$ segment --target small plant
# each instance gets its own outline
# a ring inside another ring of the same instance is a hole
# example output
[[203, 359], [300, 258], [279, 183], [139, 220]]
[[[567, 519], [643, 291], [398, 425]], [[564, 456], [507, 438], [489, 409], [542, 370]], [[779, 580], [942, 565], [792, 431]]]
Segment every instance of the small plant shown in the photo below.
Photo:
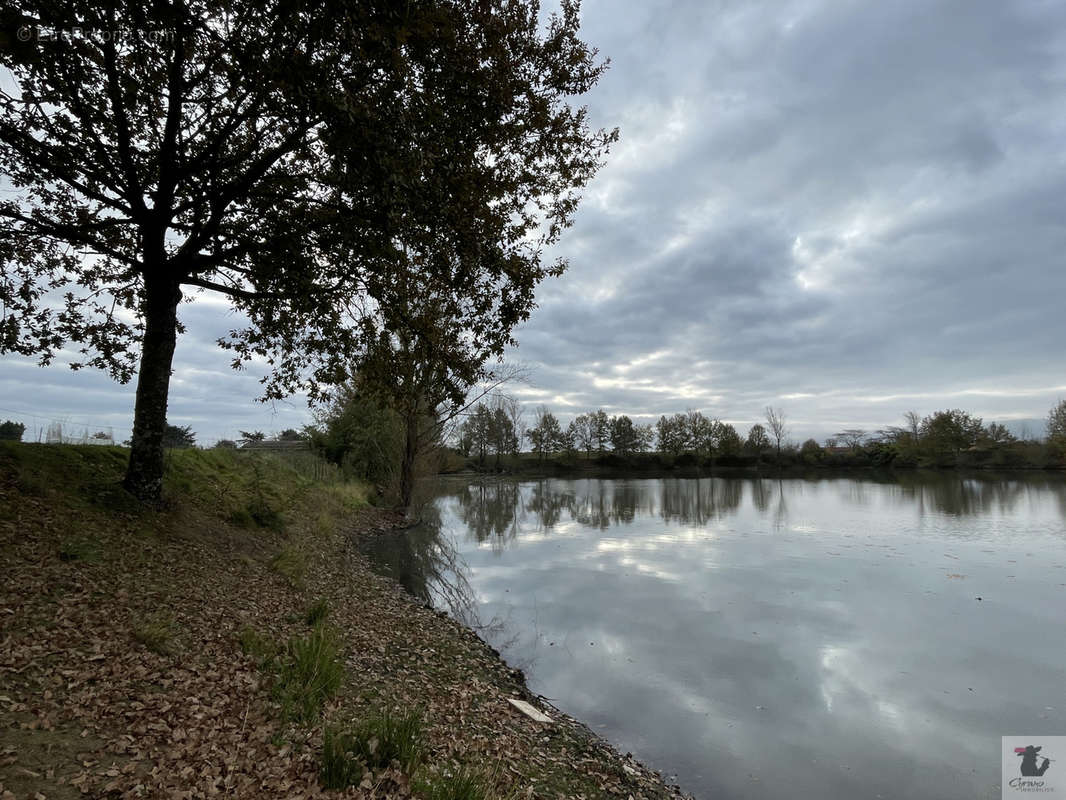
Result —
[[294, 588], [302, 588], [303, 580], [307, 570], [307, 558], [305, 553], [290, 544], [282, 549], [270, 563], [271, 568], [276, 572], [286, 578]]
[[329, 607], [328, 602], [325, 598], [321, 598], [308, 608], [305, 617], [305, 621], [308, 626], [315, 626], [324, 621], [329, 613]]
[[259, 669], [266, 670], [272, 667], [278, 654], [278, 646], [271, 640], [249, 626], [244, 626], [239, 633], [239, 640], [242, 652], [256, 660]]
[[287, 645], [276, 690], [285, 717], [309, 722], [318, 715], [326, 701], [335, 694], [343, 682], [344, 670], [339, 658], [339, 645], [335, 632], [320, 624], [308, 636], [291, 639]]
[[405, 771], [411, 772], [421, 759], [423, 752], [423, 724], [421, 714], [418, 710], [396, 715], [387, 710], [366, 719], [354, 731], [355, 752], [373, 769], [388, 767], [395, 759]]
[[135, 640], [142, 644], [153, 652], [162, 655], [169, 655], [174, 651], [172, 642], [175, 632], [173, 620], [169, 615], [161, 613], [135, 626], [132, 630], [132, 634]]
[[324, 732], [320, 771], [320, 782], [323, 787], [329, 789], [343, 789], [359, 783], [366, 769], [362, 761], [349, 749], [350, 735], [342, 733], [335, 726], [327, 726]]
[[464, 767], [450, 775], [435, 777], [431, 779], [417, 781], [413, 787], [427, 800], [488, 800], [493, 796], [488, 782], [485, 777], [474, 771]]
[[365, 771], [390, 767], [395, 760], [405, 772], [411, 773], [422, 758], [424, 750], [422, 717], [419, 710], [397, 715], [387, 710], [369, 717], [345, 732], [332, 727], [325, 730], [320, 777], [324, 788], [340, 789], [358, 783]]

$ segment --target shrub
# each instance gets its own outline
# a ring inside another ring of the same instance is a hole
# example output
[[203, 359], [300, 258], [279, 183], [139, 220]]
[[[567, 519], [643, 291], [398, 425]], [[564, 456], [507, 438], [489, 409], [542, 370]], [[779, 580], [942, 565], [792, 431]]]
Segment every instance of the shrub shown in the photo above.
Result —
[[8, 420], [0, 423], [0, 440], [17, 441], [21, 441], [23, 435], [25, 431], [25, 424]]
[[285, 521], [282, 513], [274, 509], [263, 500], [257, 497], [247, 508], [247, 513], [257, 526], [279, 532], [283, 530], [285, 526]]
[[195, 446], [195, 440], [196, 434], [191, 430], [191, 426], [178, 426], [167, 424], [163, 438], [163, 446], [169, 448], [190, 448]]
[[250, 528], [255, 525], [255, 521], [247, 509], [243, 508], [239, 508], [232, 511], [229, 515], [228, 519], [233, 524], [243, 528]]
[[70, 536], [63, 539], [60, 543], [58, 551], [59, 559], [65, 562], [78, 561], [85, 561], [90, 562], [99, 560], [101, 554], [99, 546], [94, 540], [84, 536]]

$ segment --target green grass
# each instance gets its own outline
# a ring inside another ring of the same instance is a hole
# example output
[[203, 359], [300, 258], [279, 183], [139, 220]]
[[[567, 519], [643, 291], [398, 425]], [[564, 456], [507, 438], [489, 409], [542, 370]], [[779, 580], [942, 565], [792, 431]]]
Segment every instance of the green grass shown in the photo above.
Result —
[[[294, 518], [313, 533], [332, 532], [335, 518], [366, 505], [367, 489], [359, 483], [338, 481], [335, 469], [310, 452], [300, 454], [300, 460], [268, 453], [221, 449], [203, 450], [192, 448], [171, 450], [167, 452], [163, 494], [169, 507], [191, 505], [241, 527], [277, 531], [290, 527]], [[64, 508], [106, 515], [118, 513], [135, 517], [150, 512], [121, 488], [130, 450], [114, 446], [44, 444], [0, 441], [0, 478], [26, 497], [44, 498]]]
[[371, 715], [346, 731], [332, 726], [325, 729], [320, 768], [320, 781], [325, 788], [340, 789], [358, 783], [365, 771], [389, 767], [396, 761], [402, 770], [410, 775], [421, 761], [425, 751], [422, 715], [418, 710], [397, 714], [387, 710]]
[[174, 651], [174, 645], [173, 640], [176, 633], [176, 628], [172, 618], [167, 614], [161, 613], [134, 625], [131, 631], [133, 638], [153, 652], [163, 655], [171, 655]]
[[317, 719], [325, 703], [337, 693], [343, 682], [345, 673], [340, 657], [340, 642], [336, 632], [319, 623], [307, 636], [293, 637], [282, 647], [247, 624], [239, 631], [238, 638], [242, 651], [255, 660], [259, 669], [273, 675], [273, 695], [281, 706], [281, 715], [284, 719], [309, 723]]
[[344, 677], [344, 668], [340, 660], [340, 646], [338, 637], [332, 630], [323, 625], [318, 625], [306, 636], [292, 638], [286, 646], [282, 659], [275, 693], [282, 707], [282, 715], [288, 719], [310, 722], [317, 718], [325, 704], [341, 687]]
[[417, 710], [399, 714], [386, 710], [362, 720], [354, 730], [353, 743], [356, 753], [373, 769], [389, 766], [395, 759], [405, 771], [411, 772], [422, 758], [424, 747], [422, 714]]
[[464, 767], [449, 775], [417, 780], [413, 784], [413, 788], [426, 800], [490, 800], [493, 796], [490, 781], [478, 772]]
[[251, 627], [246, 625], [239, 631], [239, 640], [242, 652], [255, 660], [259, 669], [266, 671], [273, 669], [280, 650], [277, 644]]
[[285, 578], [293, 588], [302, 588], [308, 567], [306, 554], [298, 547], [294, 545], [287, 545], [270, 561], [270, 568]]
[[323, 787], [329, 789], [342, 789], [359, 784], [366, 769], [363, 762], [349, 749], [350, 741], [349, 735], [342, 732], [334, 726], [327, 726], [324, 731], [323, 746], [320, 762], [320, 782]]

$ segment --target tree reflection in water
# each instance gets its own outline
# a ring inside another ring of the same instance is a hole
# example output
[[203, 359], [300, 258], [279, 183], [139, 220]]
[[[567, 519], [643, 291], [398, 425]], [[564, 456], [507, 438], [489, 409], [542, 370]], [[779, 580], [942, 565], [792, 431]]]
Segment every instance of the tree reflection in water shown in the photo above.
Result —
[[662, 479], [660, 514], [664, 519], [687, 524], [704, 525], [713, 520], [717, 520], [736, 512], [742, 503], [744, 481], [738, 480], [716, 478], [698, 478], [694, 479]]
[[460, 519], [477, 543], [490, 542], [495, 551], [501, 550], [518, 535], [519, 484], [510, 481], [498, 480], [465, 483], [443, 493], [457, 499]]
[[386, 533], [364, 539], [360, 544], [361, 551], [368, 556], [378, 572], [396, 580], [412, 595], [427, 605], [446, 611], [452, 616], [475, 630], [482, 631], [499, 624], [493, 621], [485, 625], [479, 618], [476, 597], [467, 577], [467, 566], [449, 537], [444, 533], [440, 508], [435, 502], [425, 506], [419, 524], [408, 529]]
[[976, 516], [990, 513], [1009, 514], [1051, 490], [1066, 518], [1066, 498], [1060, 475], [982, 473], [972, 476], [955, 473], [913, 471], [888, 474], [869, 473], [860, 479], [832, 477], [766, 479], [762, 477], [622, 480], [590, 479], [569, 481], [547, 479], [520, 483], [504, 479], [441, 482], [436, 501], [427, 505], [420, 525], [403, 532], [378, 536], [362, 546], [381, 571], [396, 579], [421, 601], [442, 609], [479, 632], [503, 626], [499, 619], [484, 623], [478, 618], [476, 598], [467, 576], [467, 567], [448, 532], [442, 529], [442, 511], [446, 503], [457, 517], [458, 529], [480, 545], [487, 544], [498, 554], [515, 543], [521, 531], [548, 534], [566, 522], [600, 530], [656, 515], [667, 521], [700, 526], [736, 513], [743, 503], [746, 486], [750, 487], [751, 506], [779, 529], [788, 526], [788, 499], [826, 482], [845, 506], [866, 506], [876, 502], [912, 504], [921, 515], [931, 513], [958, 516]]
[[[837, 786], [842, 773], [818, 753], [869, 751], [860, 789], [906, 788], [919, 767], [935, 780], [943, 776], [943, 758], [926, 755], [928, 742], [950, 742], [966, 776], [1007, 715], [1029, 718], [1047, 707], [1046, 695], [1060, 684], [1061, 650], [1048, 635], [1016, 648], [988, 648], [987, 642], [1013, 630], [1054, 630], [1064, 557], [1066, 474], [902, 471], [776, 476], [746, 474], [646, 479], [441, 480], [423, 526], [379, 542], [378, 558], [418, 596], [476, 628], [513, 665], [525, 669], [533, 686], [624, 740], [638, 742], [666, 764], [676, 758], [708, 796], [744, 796], [746, 782], [719, 790], [715, 781], [736, 766], [735, 753], [717, 752], [714, 744], [745, 729], [744, 750], [773, 747], [778, 796], [825, 797], [824, 785]], [[982, 695], [948, 703], [943, 676]], [[804, 771], [812, 790], [795, 792], [785, 777]], [[1033, 675], [1038, 688], [1020, 689], [1016, 675]], [[950, 797], [982, 797], [967, 786]], [[756, 757], [752, 764], [765, 771], [771, 762]], [[902, 726], [922, 733], [900, 738]]]
[[[953, 471], [903, 470], [894, 472], [872, 472], [859, 479], [834, 479], [840, 487], [840, 497], [850, 505], [861, 506], [870, 505], [872, 495], [884, 503], [886, 495], [895, 503], [905, 501], [914, 505], [921, 515], [927, 512], [955, 516], [974, 516], [996, 513], [1006, 515], [1014, 513], [1023, 505], [1052, 492], [1066, 516], [1066, 496], [1062, 492], [1062, 475], [1037, 471], [1005, 473], [990, 471], [963, 473]], [[869, 491], [870, 485], [886, 487], [874, 494]]]

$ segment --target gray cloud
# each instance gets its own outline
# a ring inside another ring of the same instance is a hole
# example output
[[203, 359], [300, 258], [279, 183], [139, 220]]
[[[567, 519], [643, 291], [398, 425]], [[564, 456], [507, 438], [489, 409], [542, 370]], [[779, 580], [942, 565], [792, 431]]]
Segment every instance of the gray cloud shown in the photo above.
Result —
[[[596, 0], [583, 7], [585, 36], [613, 60], [611, 69], [587, 100], [595, 125], [622, 126], [622, 140], [587, 194], [576, 223], [557, 248], [572, 268], [538, 290], [539, 308], [520, 330], [514, 358], [534, 367], [532, 384], [518, 389], [528, 402], [545, 402], [565, 414], [599, 406], [648, 418], [693, 407], [745, 426], [769, 403], [785, 407], [797, 438], [849, 426], [874, 427], [897, 422], [902, 411], [960, 406], [991, 419], [1038, 418], [1066, 391], [1064, 229], [1066, 110], [1066, 9], [1043, 2], [739, 2]], [[251, 427], [276, 430], [308, 419], [301, 400], [271, 409], [254, 405], [257, 375], [229, 372], [228, 359], [212, 342], [234, 324], [216, 305], [193, 304], [182, 309], [190, 331], [179, 343], [171, 416], [211, 439]], [[49, 415], [104, 416], [128, 427], [133, 391], [86, 372], [36, 371], [11, 358], [0, 361], [0, 406]]]
[[587, 197], [572, 236], [559, 249], [571, 259], [571, 272], [539, 293], [541, 308], [521, 332], [519, 356], [538, 365], [536, 386], [629, 413], [673, 411], [690, 406], [740, 421], [755, 420], [768, 402], [790, 410], [797, 431], [825, 431], [844, 424], [890, 424], [905, 410], [961, 405], [993, 418], [1040, 417], [1063, 391], [1063, 316], [1058, 309], [1066, 281], [1060, 262], [1066, 237], [1058, 207], [1066, 178], [1061, 155], [1066, 14], [1045, 4], [902, 3], [898, 4], [678, 3], [669, 7], [596, 3], [585, 6], [586, 33], [613, 57], [613, 68], [589, 104], [597, 122], [622, 125], [623, 142]]

